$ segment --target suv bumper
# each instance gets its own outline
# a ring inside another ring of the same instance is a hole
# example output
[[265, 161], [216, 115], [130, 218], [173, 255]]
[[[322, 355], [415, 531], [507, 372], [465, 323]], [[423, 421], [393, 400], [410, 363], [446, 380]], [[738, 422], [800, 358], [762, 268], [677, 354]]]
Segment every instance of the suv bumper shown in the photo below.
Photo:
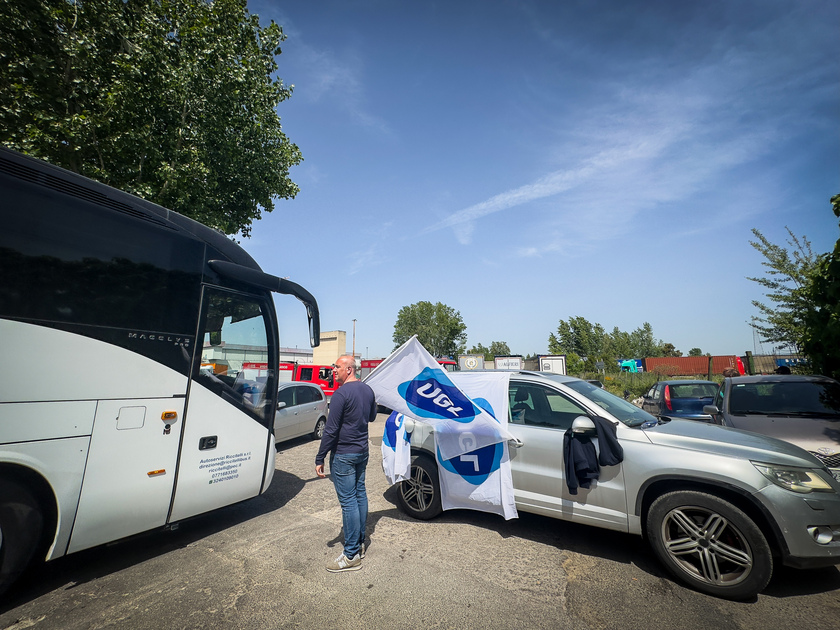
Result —
[[808, 495], [800, 495], [775, 486], [767, 486], [757, 494], [771, 515], [775, 517], [783, 564], [795, 568], [817, 568], [840, 564], [840, 493], [815, 493]]

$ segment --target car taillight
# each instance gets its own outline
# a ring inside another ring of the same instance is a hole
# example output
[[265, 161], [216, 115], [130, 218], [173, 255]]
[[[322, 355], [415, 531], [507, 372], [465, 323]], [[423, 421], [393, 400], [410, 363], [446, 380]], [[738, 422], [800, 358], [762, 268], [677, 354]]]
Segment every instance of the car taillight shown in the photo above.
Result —
[[664, 389], [664, 398], [666, 406], [669, 411], [673, 410], [671, 401], [670, 390], [670, 386], [666, 385]]

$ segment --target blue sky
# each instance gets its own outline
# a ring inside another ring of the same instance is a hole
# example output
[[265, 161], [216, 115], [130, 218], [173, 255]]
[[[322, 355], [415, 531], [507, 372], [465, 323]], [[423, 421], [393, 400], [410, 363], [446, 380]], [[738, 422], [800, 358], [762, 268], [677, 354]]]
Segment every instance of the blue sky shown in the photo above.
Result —
[[[467, 327], [468, 345], [505, 341], [514, 354], [547, 353], [548, 334], [573, 315], [628, 332], [649, 321], [655, 336], [687, 354], [693, 346], [716, 355], [773, 350], [769, 344], [758, 344], [749, 325], [761, 288], [745, 277], [763, 275], [762, 258], [749, 244], [753, 227], [779, 245], [788, 237], [784, 226], [808, 238], [817, 254], [832, 249], [839, 232], [828, 198], [840, 191], [840, 58], [836, 46], [840, 4], [833, 0], [652, 2], [385, 1], [249, 0], [250, 11], [282, 25], [287, 36], [277, 74], [294, 87], [293, 97], [278, 107], [285, 133], [300, 147], [305, 160], [290, 172], [301, 190], [294, 200], [280, 200], [241, 243], [267, 271], [305, 285], [319, 300], [323, 330], [346, 330], [350, 351], [355, 318], [355, 352], [374, 359], [391, 353], [394, 322], [401, 307], [423, 300], [444, 303], [459, 311]], [[277, 300], [282, 346], [308, 347], [304, 310], [292, 297]]]

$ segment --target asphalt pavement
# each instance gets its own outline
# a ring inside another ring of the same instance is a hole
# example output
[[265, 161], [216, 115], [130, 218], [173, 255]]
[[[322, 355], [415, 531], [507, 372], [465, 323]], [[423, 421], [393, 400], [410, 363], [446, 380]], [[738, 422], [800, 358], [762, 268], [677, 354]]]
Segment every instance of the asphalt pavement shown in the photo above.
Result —
[[317, 443], [305, 437], [281, 445], [276, 458], [276, 473], [269, 490], [258, 498], [181, 523], [176, 531], [160, 531], [63, 558], [45, 565], [0, 602], [0, 629], [187, 628], [407, 628], [683, 629], [732, 629], [789, 630], [794, 627], [836, 628], [840, 617], [840, 572], [836, 567], [811, 571], [779, 570], [766, 591], [751, 602], [727, 602], [681, 587], [666, 574], [641, 538], [527, 514], [507, 522], [499, 516], [463, 510], [448, 512], [430, 522], [413, 521], [396, 509], [396, 488], [388, 488], [380, 464], [379, 452], [384, 415], [372, 427], [368, 486], [370, 505], [368, 528], [369, 548], [361, 570], [336, 574], [325, 571], [326, 563], [341, 553], [341, 514], [332, 484], [313, 473]]

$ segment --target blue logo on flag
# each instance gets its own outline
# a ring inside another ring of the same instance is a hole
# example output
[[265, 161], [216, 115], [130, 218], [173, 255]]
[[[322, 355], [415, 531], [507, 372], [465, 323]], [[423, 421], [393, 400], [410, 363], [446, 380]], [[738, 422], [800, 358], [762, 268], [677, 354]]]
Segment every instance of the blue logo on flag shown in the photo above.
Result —
[[463, 394], [452, 383], [442, 369], [426, 368], [413, 379], [398, 386], [398, 391], [414, 414], [420, 418], [432, 418], [449, 419], [464, 423], [472, 421], [479, 413], [479, 409]]
[[471, 484], [478, 486], [485, 482], [491, 474], [499, 469], [504, 450], [502, 443], [496, 443], [453, 458], [449, 460], [443, 460], [440, 451], [437, 449], [437, 458], [440, 464], [448, 471], [458, 475]]
[[392, 450], [396, 451], [397, 436], [397, 432], [404, 422], [404, 416], [395, 411], [393, 411], [386, 420], [383, 433], [383, 443]]
[[[502, 443], [496, 443], [464, 454], [448, 460], [443, 460], [438, 448], [437, 453], [437, 458], [440, 464], [448, 471], [459, 476], [469, 483], [478, 486], [485, 482], [492, 473], [499, 469], [504, 450]], [[475, 398], [475, 403], [496, 420], [494, 411], [491, 404], [485, 398]]]

